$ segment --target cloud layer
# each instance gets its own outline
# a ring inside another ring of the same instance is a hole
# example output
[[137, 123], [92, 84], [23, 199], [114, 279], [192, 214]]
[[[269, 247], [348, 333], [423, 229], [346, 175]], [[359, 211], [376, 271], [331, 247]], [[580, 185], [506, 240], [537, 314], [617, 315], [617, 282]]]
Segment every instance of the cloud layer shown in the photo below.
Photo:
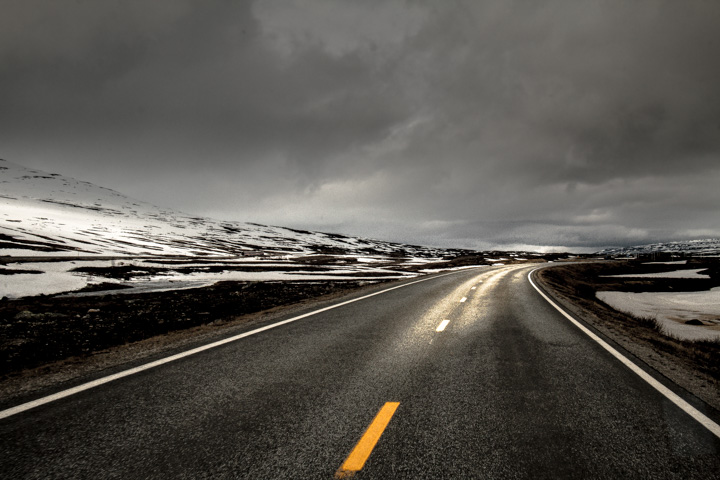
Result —
[[479, 2], [192, 1], [54, 2], [6, 0], [0, 28], [0, 155], [9, 160], [86, 179], [162, 205], [217, 217], [347, 233], [424, 244], [478, 248], [526, 246], [558, 246], [587, 249], [720, 234], [720, 88], [720, 3], [703, 1]]

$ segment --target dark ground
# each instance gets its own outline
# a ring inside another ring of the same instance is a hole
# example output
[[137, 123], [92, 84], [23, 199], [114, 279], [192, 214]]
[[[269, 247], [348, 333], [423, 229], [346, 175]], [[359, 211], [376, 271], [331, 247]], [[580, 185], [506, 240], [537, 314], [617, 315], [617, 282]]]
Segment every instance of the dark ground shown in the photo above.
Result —
[[76, 297], [30, 297], [0, 301], [0, 382], [20, 371], [75, 356], [88, 356], [97, 351], [196, 326], [209, 324], [218, 325], [248, 314], [295, 303], [333, 293], [341, 293], [366, 285], [367, 281], [310, 281], [304, 282], [222, 282], [209, 287], [168, 292]]

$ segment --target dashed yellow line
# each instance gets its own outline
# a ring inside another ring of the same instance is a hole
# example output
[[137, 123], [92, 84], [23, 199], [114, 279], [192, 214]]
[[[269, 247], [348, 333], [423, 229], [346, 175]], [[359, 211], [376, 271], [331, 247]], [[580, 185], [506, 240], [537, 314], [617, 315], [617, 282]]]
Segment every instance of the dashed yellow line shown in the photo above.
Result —
[[340, 468], [335, 474], [335, 478], [340, 479], [344, 479], [351, 478], [357, 472], [361, 470], [392, 417], [400, 404], [399, 402], [386, 402], [375, 417], [361, 438]]

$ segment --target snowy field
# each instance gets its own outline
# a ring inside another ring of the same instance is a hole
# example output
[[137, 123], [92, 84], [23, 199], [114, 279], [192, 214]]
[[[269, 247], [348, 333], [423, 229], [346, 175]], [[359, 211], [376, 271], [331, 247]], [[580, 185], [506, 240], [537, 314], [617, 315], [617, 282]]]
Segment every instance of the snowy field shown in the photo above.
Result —
[[[429, 260], [412, 258], [405, 262], [389, 263], [387, 258], [373, 257], [364, 257], [352, 263], [340, 263], [332, 265], [307, 265], [291, 261], [281, 262], [276, 260], [264, 261], [249, 258], [232, 261], [191, 263], [187, 262], [174, 262], [170, 265], [166, 262], [149, 260], [115, 261], [104, 260], [90, 261], [69, 261], [13, 263], [4, 266], [5, 273], [0, 275], [0, 297], [17, 298], [28, 296], [71, 293], [96, 284], [115, 284], [127, 288], [84, 293], [84, 295], [102, 295], [110, 293], [129, 293], [152, 292], [208, 286], [221, 281], [308, 281], [331, 280], [374, 280], [412, 277], [422, 273], [404, 271], [401, 266], [420, 265]], [[113, 278], [107, 274], [91, 274], [72, 270], [90, 268], [109, 269], [124, 267], [129, 270], [125, 279]], [[35, 271], [40, 273], [25, 273], [9, 274], [12, 270]], [[147, 274], [151, 269], [161, 270], [155, 274]]]
[[294, 254], [324, 252], [339, 254], [346, 252], [358, 255], [396, 255], [439, 258], [447, 254], [446, 249], [408, 245], [329, 233], [316, 232], [234, 221], [224, 221], [189, 215], [134, 199], [112, 190], [58, 174], [34, 170], [0, 159], [0, 256], [119, 256], [175, 255], [180, 256], [220, 257], [250, 255], [271, 251]]
[[[681, 339], [692, 340], [720, 340], [720, 286], [707, 291], [693, 292], [645, 292], [639, 293], [617, 292], [597, 292], [597, 298], [615, 309], [639, 317], [655, 318], [662, 326], [667, 334]], [[706, 326], [688, 325], [684, 323], [690, 320], [701, 320]]]
[[[311, 265], [295, 262], [291, 258], [287, 262], [242, 260], [194, 263], [188, 262], [172, 262], [169, 266], [167, 261], [139, 260], [112, 261], [108, 260], [13, 263], [4, 266], [5, 272], [0, 272], [0, 297], [19, 298], [30, 296], [63, 294], [88, 296], [97, 295], [157, 292], [209, 286], [222, 281], [315, 281], [340, 280], [377, 281], [416, 277], [420, 275], [478, 267], [477, 265], [439, 268], [406, 268], [432, 263], [429, 259], [412, 258], [402, 261], [379, 257], [364, 257], [350, 263]], [[89, 268], [104, 269], [104, 273], [93, 274], [75, 270]], [[112, 269], [123, 267], [129, 270], [125, 275], [112, 275]], [[102, 290], [79, 292], [77, 291], [101, 284], [105, 285]], [[11, 270], [39, 272], [9, 274]], [[152, 269], [161, 270], [152, 274]], [[112, 289], [112, 285], [117, 285], [118, 289]], [[112, 278], [119, 276], [126, 278]]]
[[[105, 289], [95, 294], [181, 289], [208, 285], [221, 281], [371, 280], [400, 278], [418, 275], [412, 267], [440, 261], [449, 251], [442, 249], [407, 245], [341, 235], [190, 216], [133, 199], [111, 190], [58, 174], [43, 172], [0, 160], [0, 297], [12, 298], [73, 292], [93, 286]], [[107, 290], [113, 283], [133, 289]], [[127, 265], [138, 267], [138, 271], [128, 270]]]
[[83, 291], [82, 295], [146, 292], [202, 287], [222, 281], [290, 281], [351, 280], [372, 281], [412, 277], [458, 266], [444, 263], [443, 259], [474, 255], [474, 263], [501, 265], [505, 262], [516, 262], [540, 254], [492, 252], [484, 259], [475, 252], [403, 244], [344, 235], [192, 216], [134, 199], [112, 190], [58, 174], [34, 170], [0, 159], [0, 299]]

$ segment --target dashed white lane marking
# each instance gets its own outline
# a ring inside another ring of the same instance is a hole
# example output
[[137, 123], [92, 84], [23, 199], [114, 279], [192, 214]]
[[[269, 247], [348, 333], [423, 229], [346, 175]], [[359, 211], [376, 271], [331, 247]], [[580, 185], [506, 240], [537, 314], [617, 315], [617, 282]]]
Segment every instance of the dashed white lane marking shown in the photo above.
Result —
[[532, 285], [544, 299], [572, 323], [636, 374], [677, 406], [701, 424], [720, 439], [720, 426], [661, 383], [655, 379], [634, 363], [576, 320], [552, 300], [543, 292], [539, 289], [530, 276], [539, 269], [534, 269], [528, 275], [528, 279]]
[[437, 332], [441, 332], [445, 330], [446, 326], [449, 324], [449, 320], [445, 319], [447, 320], [443, 320], [436, 329]]
[[475, 286], [471, 287], [471, 290], [476, 290], [477, 288], [478, 287]]
[[462, 303], [466, 302], [467, 298], [468, 297], [463, 297], [460, 301], [460, 303]]
[[128, 376], [168, 363], [232, 342], [289, 323], [346, 305], [397, 289], [438, 278], [463, 272], [464, 269], [406, 283], [326, 307], [246, 332], [167, 357], [104, 377], [28, 402], [0, 411], [0, 420], [37, 407]]

